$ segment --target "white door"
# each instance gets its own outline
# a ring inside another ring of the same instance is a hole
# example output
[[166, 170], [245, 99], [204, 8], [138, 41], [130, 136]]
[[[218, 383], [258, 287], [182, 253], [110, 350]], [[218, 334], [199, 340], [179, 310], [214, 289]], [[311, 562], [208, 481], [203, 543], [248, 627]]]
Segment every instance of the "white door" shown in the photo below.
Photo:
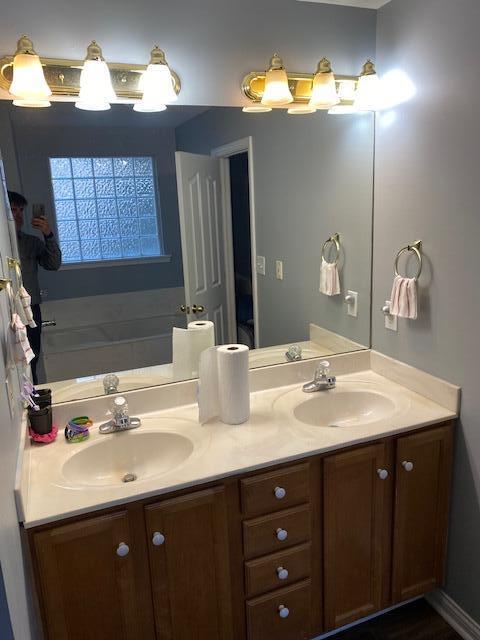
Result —
[[227, 277], [233, 277], [233, 265], [226, 265], [225, 245], [232, 240], [227, 235], [224, 206], [222, 197], [221, 160], [213, 157], [176, 151], [176, 166], [185, 292], [185, 302], [188, 322], [202, 318], [214, 321], [215, 327], [216, 345], [236, 341], [229, 331], [228, 296]]

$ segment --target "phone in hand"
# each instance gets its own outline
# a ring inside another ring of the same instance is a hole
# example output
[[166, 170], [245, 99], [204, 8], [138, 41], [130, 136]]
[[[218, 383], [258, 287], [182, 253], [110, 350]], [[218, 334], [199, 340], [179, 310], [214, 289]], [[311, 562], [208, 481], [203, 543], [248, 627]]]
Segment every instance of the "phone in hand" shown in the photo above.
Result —
[[41, 203], [37, 203], [32, 205], [32, 211], [33, 211], [32, 215], [32, 219], [45, 217], [45, 205]]

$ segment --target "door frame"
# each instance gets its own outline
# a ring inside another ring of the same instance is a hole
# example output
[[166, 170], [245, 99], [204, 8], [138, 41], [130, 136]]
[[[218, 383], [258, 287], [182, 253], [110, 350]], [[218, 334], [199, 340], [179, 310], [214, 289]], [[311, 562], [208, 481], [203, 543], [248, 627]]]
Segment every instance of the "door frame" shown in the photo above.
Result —
[[221, 177], [222, 183], [221, 188], [223, 205], [222, 209], [225, 213], [224, 226], [225, 258], [229, 333], [232, 337], [237, 335], [236, 318], [235, 289], [232, 218], [231, 199], [230, 172], [228, 158], [246, 152], [248, 160], [250, 227], [251, 259], [254, 336], [254, 347], [259, 348], [260, 336], [257, 278], [256, 265], [256, 228], [254, 180], [253, 136], [248, 136], [212, 149], [210, 155], [219, 158], [221, 162]]

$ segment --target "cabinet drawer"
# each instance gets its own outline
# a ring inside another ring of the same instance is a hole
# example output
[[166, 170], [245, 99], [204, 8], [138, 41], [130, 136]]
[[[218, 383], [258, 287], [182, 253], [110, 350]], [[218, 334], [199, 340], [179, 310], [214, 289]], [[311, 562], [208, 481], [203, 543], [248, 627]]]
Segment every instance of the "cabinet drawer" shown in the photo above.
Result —
[[309, 577], [311, 569], [311, 549], [310, 542], [290, 549], [254, 560], [249, 561], [245, 563], [245, 571], [246, 593], [247, 597], [253, 596], [282, 587]]
[[265, 514], [309, 501], [309, 464], [301, 464], [287, 469], [283, 469], [241, 480], [241, 493], [243, 513], [247, 516], [252, 516]]
[[271, 594], [253, 599], [246, 602], [248, 640], [264, 640], [268, 639], [283, 640], [305, 640], [310, 637], [311, 584], [309, 579], [298, 584], [275, 591]]
[[300, 543], [307, 542], [310, 538], [310, 510], [309, 505], [303, 505], [273, 514], [249, 520], [243, 522], [243, 530], [244, 552], [246, 559], [262, 556]]

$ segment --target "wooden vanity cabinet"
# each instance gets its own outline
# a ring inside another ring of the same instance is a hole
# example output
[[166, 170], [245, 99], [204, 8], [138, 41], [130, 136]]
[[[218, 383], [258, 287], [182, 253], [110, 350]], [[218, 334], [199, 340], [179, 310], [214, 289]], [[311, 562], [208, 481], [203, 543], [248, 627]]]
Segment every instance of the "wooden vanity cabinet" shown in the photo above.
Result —
[[453, 422], [333, 452], [214, 483], [196, 491], [180, 491], [161, 498], [140, 500], [121, 507], [27, 530], [46, 640], [271, 640], [304, 640], [354, 621], [396, 603], [427, 592], [442, 584], [447, 532], [452, 456]]

